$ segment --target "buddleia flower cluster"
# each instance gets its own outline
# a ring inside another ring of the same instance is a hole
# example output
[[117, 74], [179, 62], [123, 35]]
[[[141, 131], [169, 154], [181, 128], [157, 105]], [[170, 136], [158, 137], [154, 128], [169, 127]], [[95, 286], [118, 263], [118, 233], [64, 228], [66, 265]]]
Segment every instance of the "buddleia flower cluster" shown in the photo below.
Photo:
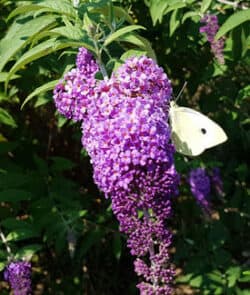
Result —
[[[171, 243], [172, 234], [166, 227], [166, 221], [171, 215], [171, 198], [177, 194], [179, 178], [174, 166], [174, 148], [170, 141], [170, 131], [168, 123], [168, 108], [172, 90], [170, 81], [162, 69], [151, 59], [143, 56], [130, 58], [109, 78], [93, 82], [93, 71], [90, 77], [82, 77], [83, 83], [86, 88], [89, 84], [90, 89], [87, 96], [82, 98], [82, 103], [74, 90], [68, 93], [68, 81], [60, 82], [63, 87], [62, 91], [56, 87], [54, 96], [58, 110], [62, 113], [61, 103], [64, 104], [63, 96], [70, 98], [69, 106], [75, 106], [86, 109], [82, 117], [82, 143], [90, 156], [93, 167], [95, 182], [106, 197], [111, 199], [113, 211], [120, 224], [120, 231], [126, 234], [128, 238], [127, 243], [131, 253], [135, 257], [135, 271], [141, 278], [141, 282], [137, 285], [142, 295], [150, 295], [171, 294], [171, 284], [174, 272], [170, 265], [169, 254], [169, 247]], [[71, 108], [71, 113], [65, 112], [66, 116], [73, 119], [74, 108]], [[87, 67], [86, 63], [77, 67], [79, 71]], [[81, 59], [82, 50], [81, 49], [76, 60]]]
[[198, 168], [191, 170], [188, 180], [190, 185], [190, 188], [192, 193], [196, 199], [197, 203], [201, 206], [205, 213], [209, 214], [211, 212], [211, 208], [210, 195], [212, 189], [214, 189], [217, 194], [221, 196], [223, 196], [224, 192], [223, 191], [223, 183], [220, 175], [220, 171], [219, 168], [215, 167], [212, 171], [213, 172], [209, 173], [203, 168]]
[[211, 46], [211, 50], [214, 55], [220, 64], [224, 64], [224, 57], [223, 53], [224, 43], [225, 42], [224, 38], [221, 38], [217, 40], [216, 41], [215, 37], [219, 29], [218, 18], [216, 15], [211, 14], [207, 14], [201, 19], [201, 23], [204, 23], [205, 25], [200, 27], [200, 32], [206, 34], [206, 37]]
[[10, 285], [13, 291], [14, 295], [28, 295], [32, 294], [31, 279], [31, 275], [32, 271], [31, 270], [31, 266], [30, 262], [24, 261], [12, 261], [6, 268], [4, 272], [4, 278]]
[[84, 48], [80, 48], [79, 51], [76, 62], [76, 68], [74, 68], [70, 71], [65, 74], [63, 78], [59, 82], [54, 89], [54, 93], [53, 98], [58, 111], [60, 113], [69, 119], [73, 119], [73, 121], [81, 121], [86, 114], [87, 106], [89, 102], [90, 97], [92, 97], [96, 81], [95, 79], [95, 75], [99, 68], [94, 60], [92, 55]]

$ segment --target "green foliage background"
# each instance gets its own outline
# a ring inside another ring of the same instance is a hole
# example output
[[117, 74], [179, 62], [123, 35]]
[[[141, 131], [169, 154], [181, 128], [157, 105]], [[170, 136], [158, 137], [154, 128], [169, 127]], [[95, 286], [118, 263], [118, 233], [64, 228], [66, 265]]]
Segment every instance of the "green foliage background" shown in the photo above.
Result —
[[[80, 126], [67, 121], [56, 113], [52, 98], [52, 89], [60, 77], [74, 65], [77, 48], [83, 46], [92, 51], [97, 58], [102, 58], [109, 74], [128, 56], [144, 54], [157, 59], [172, 81], [176, 95], [185, 82], [189, 82], [179, 103], [200, 110], [223, 126], [229, 138], [226, 143], [208, 151], [193, 160], [176, 154], [176, 166], [181, 175], [180, 196], [174, 200], [174, 215], [170, 225], [174, 233], [172, 256], [176, 269], [175, 294], [207, 294], [250, 295], [250, 208], [248, 158], [250, 143], [249, 115], [250, 87], [250, 9], [244, 1], [237, 2], [235, 7], [218, 1], [144, 0], [111, 1], [105, 0], [81, 1], [77, 10], [70, 0], [11, 1], [0, 0], [0, 118], [0, 226], [15, 258], [27, 257], [32, 260], [34, 294], [96, 294], [100, 295], [119, 294], [138, 294], [135, 286], [137, 281], [133, 271], [133, 260], [126, 248], [126, 238], [120, 235], [117, 222], [112, 214], [109, 201], [105, 200], [94, 184], [92, 178], [92, 169], [87, 155], [80, 145]], [[205, 218], [192, 196], [186, 181], [190, 169], [201, 166], [210, 169], [220, 167], [224, 184], [225, 197], [212, 196], [213, 213], [210, 219]], [[218, 15], [221, 26], [217, 36], [225, 36], [225, 65], [219, 65], [213, 57], [206, 39], [199, 31], [201, 16], [209, 11]], [[0, 240], [0, 270], [4, 269], [10, 255], [6, 250], [6, 245]], [[1, 294], [9, 294], [8, 285], [1, 279], [0, 288]], [[96, 27], [99, 34], [91, 35], [90, 26]]]

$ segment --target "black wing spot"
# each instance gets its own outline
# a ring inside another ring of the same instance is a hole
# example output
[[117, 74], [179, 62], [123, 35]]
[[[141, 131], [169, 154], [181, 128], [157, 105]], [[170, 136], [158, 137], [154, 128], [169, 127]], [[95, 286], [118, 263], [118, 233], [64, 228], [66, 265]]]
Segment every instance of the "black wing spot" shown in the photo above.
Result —
[[207, 131], [205, 128], [201, 128], [202, 135], [203, 133], [204, 135], [208, 132]]

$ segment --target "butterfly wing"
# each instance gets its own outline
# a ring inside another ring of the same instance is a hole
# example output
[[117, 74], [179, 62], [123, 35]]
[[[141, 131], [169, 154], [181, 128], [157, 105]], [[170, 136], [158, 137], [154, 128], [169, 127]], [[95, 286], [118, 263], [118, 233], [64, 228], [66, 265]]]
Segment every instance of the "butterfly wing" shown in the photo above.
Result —
[[216, 123], [210, 119], [206, 116], [192, 109], [184, 107], [180, 107], [174, 104], [171, 104], [170, 113], [170, 123], [172, 131], [172, 140], [175, 146], [177, 151], [185, 155], [192, 156], [196, 156], [202, 153], [206, 149], [210, 148], [226, 141], [227, 137], [225, 133], [221, 127]]

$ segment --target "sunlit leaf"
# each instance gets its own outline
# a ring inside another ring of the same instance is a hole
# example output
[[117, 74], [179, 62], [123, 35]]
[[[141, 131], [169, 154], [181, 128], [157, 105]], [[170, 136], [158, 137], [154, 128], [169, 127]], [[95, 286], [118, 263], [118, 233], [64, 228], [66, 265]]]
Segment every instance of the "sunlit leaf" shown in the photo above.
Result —
[[6, 240], [8, 242], [13, 241], [17, 241], [24, 240], [36, 237], [38, 236], [38, 233], [32, 230], [33, 229], [19, 228], [21, 229], [17, 229], [11, 232], [7, 235]]
[[42, 93], [52, 90], [58, 82], [58, 80], [55, 80], [51, 81], [37, 88], [31, 93], [28, 96], [24, 101], [21, 106], [21, 109], [33, 98], [37, 96]]
[[145, 29], [143, 26], [137, 25], [129, 25], [131, 26], [127, 26], [118, 30], [112, 34], [108, 37], [107, 38], [104, 43], [104, 46], [106, 46], [114, 41], [120, 37], [132, 31], [142, 29], [146, 30]]
[[9, 112], [2, 108], [0, 108], [0, 124], [8, 125], [15, 128], [16, 127], [17, 127], [16, 123], [14, 119], [10, 114]]
[[55, 17], [46, 15], [47, 16], [42, 16], [31, 20], [25, 23], [21, 19], [16, 20], [12, 25], [4, 38], [0, 42], [0, 72], [7, 62], [15, 55], [17, 51], [24, 47], [26, 44], [30, 42], [30, 38], [53, 23], [55, 22]]
[[219, 30], [216, 35], [216, 39], [218, 39], [225, 35], [225, 34], [233, 29], [238, 26], [247, 21], [249, 21], [250, 23], [250, 9], [245, 9], [247, 10], [243, 10], [235, 12], [234, 14], [228, 17], [226, 21], [222, 24]]

